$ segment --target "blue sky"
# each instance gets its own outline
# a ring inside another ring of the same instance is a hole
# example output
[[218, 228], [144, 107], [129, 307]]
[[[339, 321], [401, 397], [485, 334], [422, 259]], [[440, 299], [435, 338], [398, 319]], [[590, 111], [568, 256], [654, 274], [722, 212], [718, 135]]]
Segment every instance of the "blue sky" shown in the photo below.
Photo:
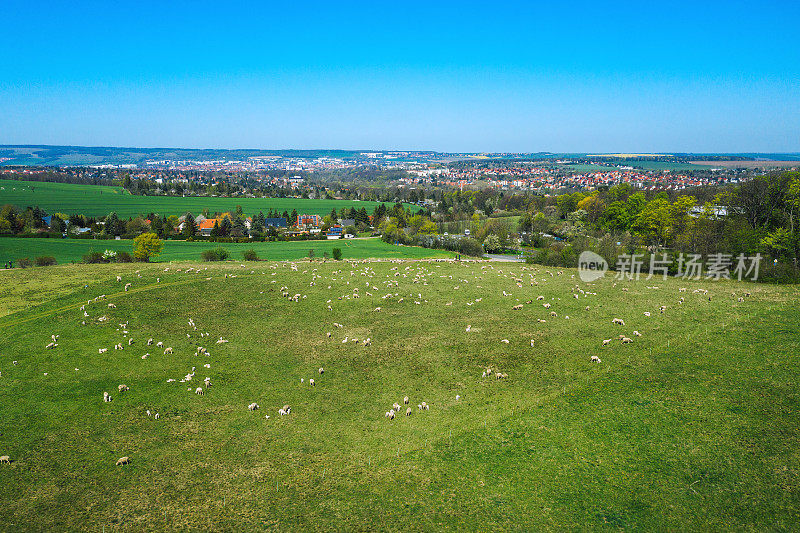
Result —
[[800, 1], [616, 2], [249, 2], [46, 2], [4, 0], [0, 42], [0, 144], [55, 144], [152, 147], [253, 148], [429, 149], [442, 151], [585, 152], [763, 152], [800, 151], [800, 41], [796, 38]]

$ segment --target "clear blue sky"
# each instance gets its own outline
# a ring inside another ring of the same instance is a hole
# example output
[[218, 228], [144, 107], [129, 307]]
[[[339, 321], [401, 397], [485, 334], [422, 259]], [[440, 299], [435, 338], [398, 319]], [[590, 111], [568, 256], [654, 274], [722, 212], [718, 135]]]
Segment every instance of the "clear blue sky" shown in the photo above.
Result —
[[799, 1], [547, 2], [383, 2], [204, 2], [39, 2], [3, 0], [0, 41], [0, 143], [213, 148], [290, 148], [429, 149], [442, 151], [691, 152], [800, 151], [800, 5]]

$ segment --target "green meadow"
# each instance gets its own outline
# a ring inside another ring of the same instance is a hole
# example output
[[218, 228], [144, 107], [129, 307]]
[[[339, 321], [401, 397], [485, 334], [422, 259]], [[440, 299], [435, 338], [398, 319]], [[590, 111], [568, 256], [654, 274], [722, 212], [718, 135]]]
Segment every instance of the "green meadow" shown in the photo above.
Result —
[[[113, 210], [123, 219], [154, 212], [160, 215], [181, 215], [189, 211], [198, 216], [206, 208], [211, 212], [233, 212], [239, 204], [246, 215], [254, 215], [260, 212], [267, 213], [271, 208], [279, 212], [296, 210], [301, 214], [314, 214], [322, 216], [330, 213], [334, 208], [338, 211], [345, 207], [365, 208], [370, 214], [380, 202], [340, 200], [320, 200], [296, 198], [243, 198], [140, 196], [130, 194], [121, 187], [7, 180], [0, 180], [0, 205], [13, 204], [22, 208], [37, 205], [49, 213], [82, 214], [89, 216], [104, 216]], [[405, 205], [414, 209], [419, 208], [409, 205]]]
[[[326, 252], [330, 257], [334, 248], [341, 248], [344, 258], [352, 259], [375, 258], [409, 258], [452, 257], [452, 253], [446, 251], [388, 244], [377, 238], [361, 238], [355, 239], [263, 242], [233, 243], [218, 243], [203, 241], [164, 240], [163, 251], [154, 261], [161, 262], [188, 260], [200, 261], [203, 250], [221, 247], [229, 251], [231, 260], [242, 259], [242, 252], [252, 249], [258, 253], [260, 260], [294, 260], [308, 257], [310, 250], [314, 250], [314, 255], [321, 259]], [[17, 261], [26, 257], [32, 260], [40, 256], [54, 256], [58, 263], [80, 262], [88, 252], [123, 251], [133, 254], [133, 240], [20, 238], [4, 237], [0, 239], [0, 265], [9, 260]]]
[[[617, 282], [610, 275], [587, 285], [571, 269], [557, 272], [522, 264], [405, 260], [72, 265], [0, 271], [0, 340], [0, 453], [11, 461], [0, 465], [0, 530], [136, 531], [147, 530], [625, 530], [797, 530], [800, 526], [800, 347], [799, 287], [684, 280]], [[393, 420], [385, 416], [396, 402], [403, 408]], [[277, 410], [288, 403], [292, 412], [282, 417]]]

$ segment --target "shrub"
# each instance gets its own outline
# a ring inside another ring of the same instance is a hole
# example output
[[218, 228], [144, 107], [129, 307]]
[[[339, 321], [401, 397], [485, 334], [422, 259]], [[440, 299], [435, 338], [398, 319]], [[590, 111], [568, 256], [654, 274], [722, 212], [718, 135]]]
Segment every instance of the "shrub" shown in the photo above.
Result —
[[203, 261], [223, 261], [229, 258], [229, 252], [225, 249], [221, 247], [217, 247], [217, 248], [206, 250], [202, 252], [201, 256]]
[[249, 249], [242, 252], [242, 255], [245, 261], [259, 261], [259, 257], [257, 252], [253, 249]]
[[133, 257], [130, 253], [122, 251], [123, 252], [118, 252], [116, 256], [116, 262], [121, 263], [129, 263], [133, 262]]
[[342, 256], [342, 252], [340, 248], [333, 248], [332, 251], [332, 256], [334, 260], [341, 260]]
[[100, 252], [93, 251], [83, 256], [83, 263], [105, 263], [108, 261], [102, 256], [104, 255]]
[[34, 261], [36, 266], [51, 266], [57, 264], [55, 257], [51, 256], [37, 256]]
[[17, 262], [18, 266], [23, 269], [26, 268], [30, 267], [32, 265], [31, 260], [27, 257], [23, 258], [20, 258]]

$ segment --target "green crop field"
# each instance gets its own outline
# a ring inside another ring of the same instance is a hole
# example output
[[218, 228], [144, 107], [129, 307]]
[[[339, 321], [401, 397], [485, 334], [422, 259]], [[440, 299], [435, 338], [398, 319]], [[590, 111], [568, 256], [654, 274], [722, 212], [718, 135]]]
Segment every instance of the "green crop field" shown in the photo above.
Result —
[[[206, 208], [211, 212], [233, 212], [239, 204], [246, 215], [255, 215], [260, 211], [266, 213], [271, 208], [279, 212], [296, 210], [301, 214], [328, 215], [333, 208], [340, 210], [344, 207], [366, 208], [370, 215], [379, 202], [339, 200], [319, 200], [295, 198], [237, 198], [201, 197], [133, 196], [120, 187], [6, 180], [0, 180], [0, 205], [9, 204], [25, 207], [37, 205], [49, 213], [82, 214], [89, 216], [103, 216], [114, 210], [120, 217], [128, 218], [153, 212], [163, 215], [181, 215], [189, 211], [198, 216]], [[411, 209], [420, 209], [416, 206], [405, 204]]]
[[[455, 254], [445, 251], [409, 246], [397, 246], [383, 242], [378, 238], [360, 238], [354, 239], [298, 241], [286, 242], [218, 243], [202, 241], [189, 242], [178, 240], [165, 240], [162, 253], [153, 260], [158, 261], [200, 260], [202, 251], [218, 247], [224, 248], [230, 252], [233, 260], [241, 259], [241, 253], [251, 249], [256, 250], [261, 260], [294, 260], [309, 256], [309, 251], [313, 249], [317, 257], [322, 258], [324, 253], [332, 254], [332, 248], [341, 248], [344, 259], [381, 258], [411, 258], [450, 257]], [[85, 254], [93, 251], [102, 253], [106, 250], [133, 252], [133, 240], [73, 239], [51, 239], [2, 237], [0, 241], [0, 265], [9, 260], [17, 261], [26, 257], [32, 260], [40, 256], [54, 256], [58, 263], [80, 262]]]
[[[800, 526], [800, 352], [798, 287], [671, 279], [616, 283], [610, 276], [585, 285], [568, 269], [563, 274], [517, 264], [415, 261], [302, 262], [73, 265], [0, 271], [0, 308], [18, 309], [0, 319], [0, 454], [10, 458], [0, 465], [0, 530], [347, 530], [797, 530]], [[396, 402], [402, 410], [393, 420], [385, 416]], [[286, 403], [292, 408], [286, 417], [277, 412]]]

